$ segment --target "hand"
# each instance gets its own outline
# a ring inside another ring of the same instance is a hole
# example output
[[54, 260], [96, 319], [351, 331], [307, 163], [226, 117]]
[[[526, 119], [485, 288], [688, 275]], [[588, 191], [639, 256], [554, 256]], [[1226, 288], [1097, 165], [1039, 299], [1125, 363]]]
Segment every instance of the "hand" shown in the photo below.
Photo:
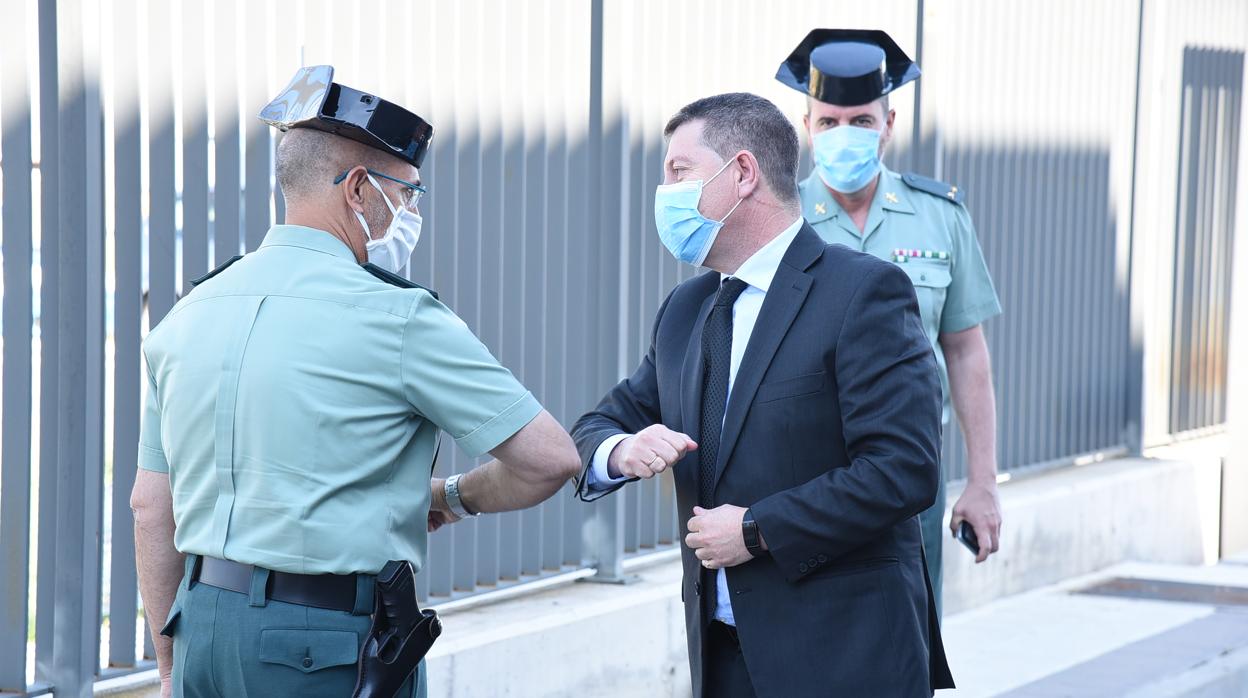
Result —
[[995, 481], [988, 482], [968, 482], [966, 488], [955, 504], [952, 513], [950, 529], [955, 537], [962, 520], [968, 521], [974, 530], [980, 551], [976, 558], [976, 563], [981, 563], [999, 550], [999, 538], [1002, 519], [997, 488]]
[[427, 532], [432, 533], [446, 525], [458, 522], [461, 518], [452, 512], [446, 502], [445, 495], [445, 480], [441, 478], [431, 478], [431, 501], [427, 521]]
[[689, 533], [685, 540], [686, 544], [694, 550], [695, 555], [707, 569], [715, 569], [733, 567], [748, 561], [754, 558], [745, 546], [742, 528], [742, 523], [747, 509], [731, 505], [722, 505], [711, 510], [695, 506], [694, 515], [688, 522]]
[[685, 456], [689, 452], [697, 449], [697, 444], [685, 434], [673, 431], [660, 424], [655, 424], [621, 441], [611, 452], [608, 463], [608, 472], [612, 478], [624, 477], [649, 479], [662, 472]]

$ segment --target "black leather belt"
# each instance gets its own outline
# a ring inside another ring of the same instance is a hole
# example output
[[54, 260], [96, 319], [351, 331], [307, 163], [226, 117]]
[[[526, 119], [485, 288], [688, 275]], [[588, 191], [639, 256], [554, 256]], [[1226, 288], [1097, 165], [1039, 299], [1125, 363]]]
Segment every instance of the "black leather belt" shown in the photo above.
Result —
[[[288, 603], [325, 609], [349, 612], [354, 611], [357, 589], [357, 575], [337, 575], [331, 574], [307, 575], [270, 571], [265, 595], [267, 599]], [[195, 581], [215, 587], [244, 594], [250, 594], [254, 566], [203, 556], [200, 560]]]

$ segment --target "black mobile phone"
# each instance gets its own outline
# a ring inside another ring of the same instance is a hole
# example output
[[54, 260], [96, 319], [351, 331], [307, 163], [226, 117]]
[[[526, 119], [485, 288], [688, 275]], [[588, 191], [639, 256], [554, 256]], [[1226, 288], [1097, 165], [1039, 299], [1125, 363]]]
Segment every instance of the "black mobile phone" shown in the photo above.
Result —
[[980, 550], [973, 527], [967, 521], [963, 520], [960, 525], [957, 536], [958, 540], [970, 550], [974, 554], [978, 556]]

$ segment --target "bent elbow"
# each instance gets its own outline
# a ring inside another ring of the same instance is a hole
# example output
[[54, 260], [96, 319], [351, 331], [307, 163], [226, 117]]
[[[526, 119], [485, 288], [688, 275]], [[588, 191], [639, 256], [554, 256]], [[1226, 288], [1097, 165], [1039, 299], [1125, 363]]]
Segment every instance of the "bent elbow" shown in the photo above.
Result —
[[941, 470], [938, 464], [932, 464], [926, 467], [922, 477], [917, 479], [916, 486], [912, 488], [912, 494], [910, 504], [914, 514], [920, 513], [929, 509], [937, 503], [940, 486]]
[[559, 480], [562, 482], [576, 478], [580, 474], [582, 467], [579, 455], [575, 447], [570, 444], [566, 447], [561, 449], [559, 456], [556, 460], [556, 466]]

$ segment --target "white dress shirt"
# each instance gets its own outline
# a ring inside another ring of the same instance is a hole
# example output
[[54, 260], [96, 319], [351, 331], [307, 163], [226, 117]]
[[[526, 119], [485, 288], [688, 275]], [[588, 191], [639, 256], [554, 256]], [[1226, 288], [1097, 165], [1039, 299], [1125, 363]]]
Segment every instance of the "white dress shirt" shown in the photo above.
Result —
[[[803, 224], [803, 219], [799, 217], [794, 223], [757, 251], [740, 266], [734, 276], [749, 285], [734, 302], [730, 369], [728, 381], [728, 400], [730, 400], [735, 378], [770, 285], [784, 256]], [[600, 489], [626, 480], [628, 478], [611, 478], [608, 469], [609, 456], [618, 443], [631, 435], [619, 434], [605, 439], [596, 451], [588, 473], [589, 488]], [[721, 568], [717, 576], [717, 607], [713, 618], [730, 625], [735, 625], [725, 573]], [[721, 275], [721, 282], [728, 276]]]

